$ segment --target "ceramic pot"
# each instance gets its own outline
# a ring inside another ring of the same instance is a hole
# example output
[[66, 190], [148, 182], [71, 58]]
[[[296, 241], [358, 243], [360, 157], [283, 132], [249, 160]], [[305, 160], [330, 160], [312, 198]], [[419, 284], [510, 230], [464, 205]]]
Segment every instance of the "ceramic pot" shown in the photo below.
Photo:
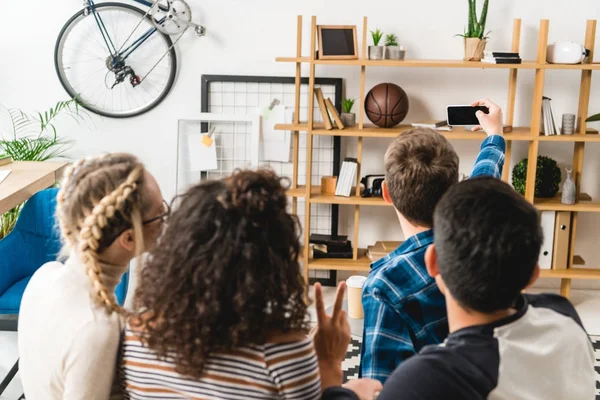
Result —
[[404, 60], [405, 54], [405, 50], [400, 46], [386, 46], [385, 49], [385, 57], [386, 59], [395, 60]]
[[353, 113], [342, 113], [341, 116], [342, 121], [345, 127], [352, 127], [356, 125], [356, 115]]
[[384, 59], [384, 51], [385, 47], [383, 46], [369, 46], [369, 59], [374, 60], [380, 60]]
[[486, 45], [486, 40], [482, 40], [478, 38], [464, 38], [464, 61], [479, 61], [483, 58]]
[[572, 173], [572, 169], [565, 169], [567, 174], [565, 181], [562, 186], [561, 203], [569, 205], [575, 204], [576, 200], [576, 186], [573, 180]]

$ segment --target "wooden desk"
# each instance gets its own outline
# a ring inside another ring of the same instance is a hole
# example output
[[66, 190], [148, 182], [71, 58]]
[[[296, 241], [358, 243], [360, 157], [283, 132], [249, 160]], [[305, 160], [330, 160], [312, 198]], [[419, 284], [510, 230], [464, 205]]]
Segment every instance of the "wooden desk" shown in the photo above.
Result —
[[5, 180], [0, 183], [0, 215], [16, 206], [26, 201], [36, 193], [52, 186], [59, 180], [65, 167], [69, 164], [66, 162], [32, 162], [16, 161], [0, 167], [0, 171], [8, 170], [12, 171]]

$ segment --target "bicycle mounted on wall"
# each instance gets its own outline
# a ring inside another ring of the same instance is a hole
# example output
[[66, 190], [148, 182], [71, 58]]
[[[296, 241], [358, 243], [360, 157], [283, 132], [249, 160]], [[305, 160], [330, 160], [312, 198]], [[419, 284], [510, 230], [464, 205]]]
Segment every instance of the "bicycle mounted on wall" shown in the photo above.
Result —
[[[147, 11], [119, 2], [96, 3], [92, 0], [83, 0], [83, 9], [70, 18], [60, 32], [56, 43], [54, 56], [55, 66], [60, 82], [70, 96], [77, 99], [83, 107], [100, 115], [117, 118], [130, 117], [142, 114], [157, 106], [168, 94], [174, 83], [177, 67], [175, 45], [191, 26], [199, 37], [205, 36], [205, 28], [193, 22], [190, 8], [184, 0], [158, 0], [153, 2], [145, 0], [132, 0], [147, 7]], [[173, 42], [170, 36], [177, 36]]]

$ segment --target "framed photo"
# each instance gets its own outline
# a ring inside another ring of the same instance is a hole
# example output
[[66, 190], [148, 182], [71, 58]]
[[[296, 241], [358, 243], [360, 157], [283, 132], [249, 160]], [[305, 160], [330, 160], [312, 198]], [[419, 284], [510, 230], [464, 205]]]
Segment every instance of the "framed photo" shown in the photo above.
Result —
[[332, 59], [347, 60], [358, 59], [358, 47], [356, 26], [348, 25], [323, 25], [317, 26], [318, 34], [318, 59]]

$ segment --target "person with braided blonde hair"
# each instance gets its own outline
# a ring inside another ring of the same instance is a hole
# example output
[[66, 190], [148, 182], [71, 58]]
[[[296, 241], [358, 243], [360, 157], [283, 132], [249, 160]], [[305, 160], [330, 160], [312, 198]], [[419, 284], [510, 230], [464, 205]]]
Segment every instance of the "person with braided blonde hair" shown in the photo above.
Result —
[[64, 245], [65, 262], [53, 262], [45, 264], [34, 274], [23, 295], [18, 326], [21, 380], [27, 399], [103, 400], [123, 397], [116, 376], [117, 356], [125, 312], [119, 304], [114, 292], [133, 258], [153, 248], [163, 229], [163, 223], [169, 213], [169, 207], [164, 201], [156, 180], [134, 156], [129, 154], [108, 154], [78, 161], [66, 171], [57, 200], [57, 217]]

